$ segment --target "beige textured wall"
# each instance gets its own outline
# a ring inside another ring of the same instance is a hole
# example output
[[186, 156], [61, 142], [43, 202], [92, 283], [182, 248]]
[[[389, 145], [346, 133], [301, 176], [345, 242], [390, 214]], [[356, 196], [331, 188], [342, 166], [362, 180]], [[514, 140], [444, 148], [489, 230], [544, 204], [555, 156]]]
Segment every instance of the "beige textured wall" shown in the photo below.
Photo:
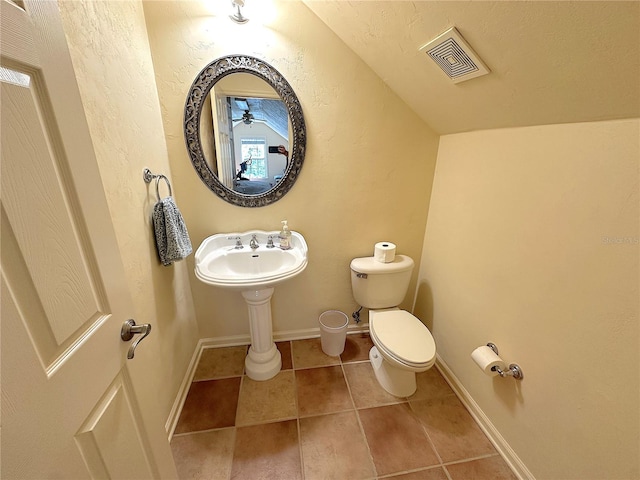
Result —
[[[427, 321], [436, 339], [439, 354], [537, 479], [639, 479], [639, 276], [639, 207], [640, 121], [636, 120], [543, 126], [448, 135], [441, 138], [423, 254], [415, 313]], [[519, 363], [525, 375], [523, 382], [484, 376], [469, 357], [473, 349], [492, 340], [505, 361]]]
[[[145, 404], [157, 406], [166, 420], [198, 339], [197, 325], [193, 309], [186, 262], [180, 262], [170, 267], [163, 267], [158, 260], [150, 222], [150, 213], [156, 200], [155, 182], [148, 186], [142, 181], [142, 170], [146, 166], [156, 173], [163, 173], [171, 177], [158, 99], [141, 3], [137, 1], [60, 1], [60, 6], [70, 50], [114, 225], [136, 311], [131, 313], [138, 323], [152, 323], [152, 332], [139, 346], [130, 367], [142, 370], [146, 375], [146, 385], [136, 385], [136, 389], [147, 397]], [[167, 193], [163, 184], [160, 191]]]
[[[317, 327], [318, 314], [327, 309], [340, 309], [350, 314], [356, 306], [351, 294], [349, 264], [352, 257], [372, 255], [375, 241], [386, 240], [397, 243], [399, 251], [420, 260], [438, 138], [375, 74], [299, 1], [272, 2], [272, 22], [263, 26], [258, 15], [242, 27], [228, 20], [228, 10], [217, 16], [208, 11], [206, 2], [149, 2], [144, 4], [177, 201], [186, 219], [195, 246], [210, 234], [252, 229], [277, 230], [282, 219], [288, 219], [291, 229], [303, 233], [309, 245], [309, 266], [300, 276], [277, 287], [272, 301], [274, 332], [286, 332]], [[302, 104], [306, 122], [308, 139], [306, 160], [297, 183], [283, 199], [270, 206], [254, 209], [240, 208], [224, 202], [207, 189], [194, 172], [185, 149], [182, 128], [184, 102], [192, 80], [205, 65], [220, 56], [238, 53], [254, 55], [270, 63], [288, 79]], [[249, 333], [247, 309], [240, 294], [206, 286], [191, 275], [191, 282], [196, 312], [202, 337], [218, 338]], [[188, 264], [191, 273], [194, 261], [190, 257]]]

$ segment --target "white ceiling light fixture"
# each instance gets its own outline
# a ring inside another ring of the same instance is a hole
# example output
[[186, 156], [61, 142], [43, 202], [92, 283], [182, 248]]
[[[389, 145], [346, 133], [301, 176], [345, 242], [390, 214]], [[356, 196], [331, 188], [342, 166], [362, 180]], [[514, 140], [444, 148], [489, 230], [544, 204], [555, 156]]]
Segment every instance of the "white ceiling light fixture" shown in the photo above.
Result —
[[437, 63], [444, 72], [454, 83], [458, 83], [487, 74], [491, 71], [488, 68], [473, 50], [469, 44], [464, 40], [455, 27], [452, 28], [443, 33], [430, 42], [421, 47], [419, 51], [426, 54]]
[[242, 14], [242, 9], [245, 5], [245, 0], [232, 0], [232, 5], [235, 11], [232, 15], [229, 15], [229, 18], [236, 23], [243, 24], [247, 23], [250, 20]]

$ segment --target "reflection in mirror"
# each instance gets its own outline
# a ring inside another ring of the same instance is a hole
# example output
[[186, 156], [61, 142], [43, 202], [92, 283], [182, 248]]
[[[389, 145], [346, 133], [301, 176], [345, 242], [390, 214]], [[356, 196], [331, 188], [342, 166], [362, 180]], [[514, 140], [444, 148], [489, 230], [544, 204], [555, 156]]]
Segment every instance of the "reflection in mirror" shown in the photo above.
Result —
[[295, 183], [304, 159], [306, 140], [306, 132], [300, 104], [289, 84], [274, 68], [257, 58], [245, 56], [228, 56], [216, 60], [205, 67], [196, 78], [190, 90], [185, 107], [185, 138], [192, 163], [201, 179], [212, 191], [225, 200], [236, 205], [253, 207], [267, 205], [280, 199]]
[[234, 73], [224, 78], [215, 84], [203, 105], [200, 133], [203, 148], [208, 165], [225, 187], [242, 194], [257, 194], [266, 192], [275, 186], [284, 176], [287, 166], [290, 132], [290, 124], [286, 107], [273, 88], [262, 79], [246, 73]]

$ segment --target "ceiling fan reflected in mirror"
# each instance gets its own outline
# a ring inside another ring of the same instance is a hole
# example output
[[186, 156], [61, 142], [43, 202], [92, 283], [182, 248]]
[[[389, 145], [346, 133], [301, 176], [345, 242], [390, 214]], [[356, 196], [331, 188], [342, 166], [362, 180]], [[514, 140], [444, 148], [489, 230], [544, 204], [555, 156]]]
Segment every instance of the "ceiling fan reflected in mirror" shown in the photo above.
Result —
[[250, 127], [259, 123], [263, 124], [273, 130], [279, 135], [283, 137], [283, 141], [287, 141], [289, 135], [288, 128], [288, 116], [285, 104], [279, 99], [256, 97], [248, 97], [228, 96], [227, 101], [229, 108], [232, 122], [234, 127], [240, 125], [245, 125]]
[[255, 118], [251, 112], [249, 103], [246, 98], [234, 98], [233, 100], [235, 104], [240, 109], [245, 111], [240, 118], [233, 118], [232, 120], [233, 122], [242, 121], [246, 125], [250, 125], [254, 122]]
[[252, 124], [254, 120], [254, 116], [251, 114], [249, 110], [245, 110], [244, 113], [241, 118], [235, 119], [233, 119], [234, 123], [236, 121], [241, 121], [245, 124], [248, 125]]

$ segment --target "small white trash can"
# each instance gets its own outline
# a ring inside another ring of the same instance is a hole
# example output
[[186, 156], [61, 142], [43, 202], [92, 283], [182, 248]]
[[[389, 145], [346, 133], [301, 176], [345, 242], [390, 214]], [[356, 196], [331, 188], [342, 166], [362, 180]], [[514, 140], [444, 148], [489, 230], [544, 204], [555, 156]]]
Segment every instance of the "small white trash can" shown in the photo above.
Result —
[[347, 315], [340, 311], [334, 310], [330, 310], [322, 313], [319, 318], [321, 337], [321, 344], [323, 352], [330, 356], [338, 356], [343, 353], [345, 345], [346, 336], [349, 320]]

